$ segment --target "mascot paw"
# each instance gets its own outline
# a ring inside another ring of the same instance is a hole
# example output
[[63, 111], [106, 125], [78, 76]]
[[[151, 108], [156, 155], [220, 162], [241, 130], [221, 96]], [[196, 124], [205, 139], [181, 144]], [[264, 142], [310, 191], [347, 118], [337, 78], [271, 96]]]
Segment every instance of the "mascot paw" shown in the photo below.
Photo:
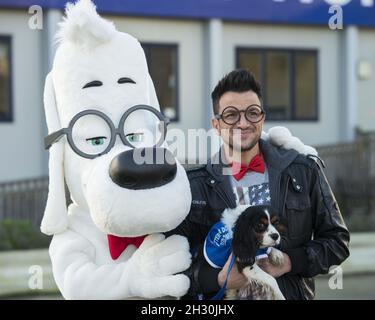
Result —
[[135, 274], [134, 279], [133, 291], [136, 295], [149, 298], [155, 298], [165, 296], [170, 296], [179, 297], [185, 294], [189, 288], [190, 284], [189, 278], [184, 275], [178, 273], [185, 271], [191, 264], [191, 256], [188, 242], [186, 238], [178, 235], [174, 235], [165, 239], [164, 235], [158, 234], [152, 234], [147, 237], [134, 255], [134, 270]]
[[272, 144], [278, 147], [281, 147], [285, 149], [293, 149], [302, 154], [307, 155], [312, 155], [316, 156], [318, 155], [317, 151], [313, 147], [305, 145], [301, 140], [294, 136], [292, 136], [291, 132], [285, 127], [276, 126], [269, 129], [268, 133], [262, 133], [262, 137], [267, 140]]

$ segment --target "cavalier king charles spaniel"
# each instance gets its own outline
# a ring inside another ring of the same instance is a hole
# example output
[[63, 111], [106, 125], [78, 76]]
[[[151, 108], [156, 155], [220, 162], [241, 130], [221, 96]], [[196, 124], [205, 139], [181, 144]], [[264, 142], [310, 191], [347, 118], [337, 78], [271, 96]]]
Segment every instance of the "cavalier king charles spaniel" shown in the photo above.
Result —
[[232, 251], [239, 271], [245, 275], [248, 281], [244, 286], [239, 289], [230, 289], [226, 290], [226, 299], [265, 300], [285, 300], [285, 299], [278, 286], [276, 279], [261, 269], [257, 264], [257, 255], [260, 249], [266, 249], [270, 262], [276, 265], [281, 265], [284, 259], [282, 252], [275, 248], [280, 242], [280, 234], [278, 230], [284, 228], [280, 221], [276, 211], [270, 206], [239, 206], [234, 209], [228, 209], [224, 211], [222, 220], [233, 233], [232, 246]]

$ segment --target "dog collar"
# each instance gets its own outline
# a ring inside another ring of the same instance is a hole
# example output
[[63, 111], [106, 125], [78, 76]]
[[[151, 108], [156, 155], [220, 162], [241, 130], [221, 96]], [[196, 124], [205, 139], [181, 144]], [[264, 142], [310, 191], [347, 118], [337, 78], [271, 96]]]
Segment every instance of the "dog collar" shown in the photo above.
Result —
[[256, 260], [258, 260], [268, 258], [268, 255], [271, 251], [271, 247], [267, 247], [265, 248], [259, 248], [256, 253], [256, 258], [255, 256]]

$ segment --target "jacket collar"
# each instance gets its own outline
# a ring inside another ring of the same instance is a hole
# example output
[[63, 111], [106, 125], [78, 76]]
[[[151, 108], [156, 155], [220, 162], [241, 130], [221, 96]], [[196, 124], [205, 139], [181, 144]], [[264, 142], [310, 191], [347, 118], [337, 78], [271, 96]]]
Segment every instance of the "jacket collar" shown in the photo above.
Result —
[[[267, 167], [272, 169], [278, 172], [282, 172], [286, 168], [293, 162], [298, 155], [298, 152], [294, 150], [288, 150], [276, 147], [261, 138], [259, 141], [260, 149], [262, 153], [266, 163]], [[214, 178], [219, 181], [223, 181], [224, 177], [223, 173], [225, 169], [230, 170], [224, 159], [224, 151], [223, 146], [208, 162], [207, 166], [207, 170], [211, 175]]]
[[[283, 206], [282, 199], [284, 194], [281, 185], [281, 179], [282, 173], [295, 159], [298, 155], [298, 152], [294, 150], [288, 150], [276, 147], [266, 141], [261, 139], [259, 142], [260, 144], [260, 148], [266, 163], [269, 175], [269, 180], [271, 199], [271, 205], [279, 210], [280, 214], [283, 214]], [[207, 178], [206, 182], [209, 186], [213, 187], [223, 200], [226, 202], [227, 206], [232, 208], [236, 207], [236, 202], [234, 193], [232, 191], [230, 179], [230, 175], [223, 175], [223, 170], [226, 169], [230, 170], [228, 166], [224, 163], [224, 151], [222, 147], [217, 154], [215, 154], [207, 164], [206, 169], [211, 176]]]
[[267, 167], [271, 167], [280, 172], [286, 169], [296, 158], [300, 154], [296, 150], [292, 149], [289, 150], [281, 148], [276, 147], [270, 143], [260, 138], [259, 144], [260, 142], [260, 149], [264, 157]]

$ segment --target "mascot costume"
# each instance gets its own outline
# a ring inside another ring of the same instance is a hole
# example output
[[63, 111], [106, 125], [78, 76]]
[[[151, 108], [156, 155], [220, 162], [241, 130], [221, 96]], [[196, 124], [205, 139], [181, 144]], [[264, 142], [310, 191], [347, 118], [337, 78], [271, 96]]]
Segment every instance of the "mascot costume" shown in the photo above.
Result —
[[[191, 201], [190, 187], [184, 168], [172, 155], [164, 141], [167, 121], [161, 113], [142, 47], [134, 37], [116, 30], [113, 24], [101, 18], [90, 0], [81, 0], [74, 4], [67, 4], [66, 15], [57, 35], [58, 47], [51, 70], [46, 79], [44, 94], [45, 111], [49, 134], [44, 143], [50, 152], [49, 165], [49, 193], [41, 228], [42, 232], [53, 236], [49, 249], [55, 281], [65, 299], [122, 299], [134, 297], [157, 298], [165, 296], [180, 297], [186, 293], [190, 285], [188, 277], [181, 273], [190, 266], [191, 260], [187, 239], [177, 235], [166, 238], [162, 233], [173, 229], [181, 223], [189, 212]], [[302, 153], [314, 153], [312, 149], [305, 146], [284, 128], [273, 128], [264, 137], [270, 139], [273, 144], [296, 149]], [[168, 161], [142, 165], [135, 160], [147, 159], [147, 154], [153, 157], [160, 155]], [[67, 210], [64, 181], [68, 187], [72, 202]]]

